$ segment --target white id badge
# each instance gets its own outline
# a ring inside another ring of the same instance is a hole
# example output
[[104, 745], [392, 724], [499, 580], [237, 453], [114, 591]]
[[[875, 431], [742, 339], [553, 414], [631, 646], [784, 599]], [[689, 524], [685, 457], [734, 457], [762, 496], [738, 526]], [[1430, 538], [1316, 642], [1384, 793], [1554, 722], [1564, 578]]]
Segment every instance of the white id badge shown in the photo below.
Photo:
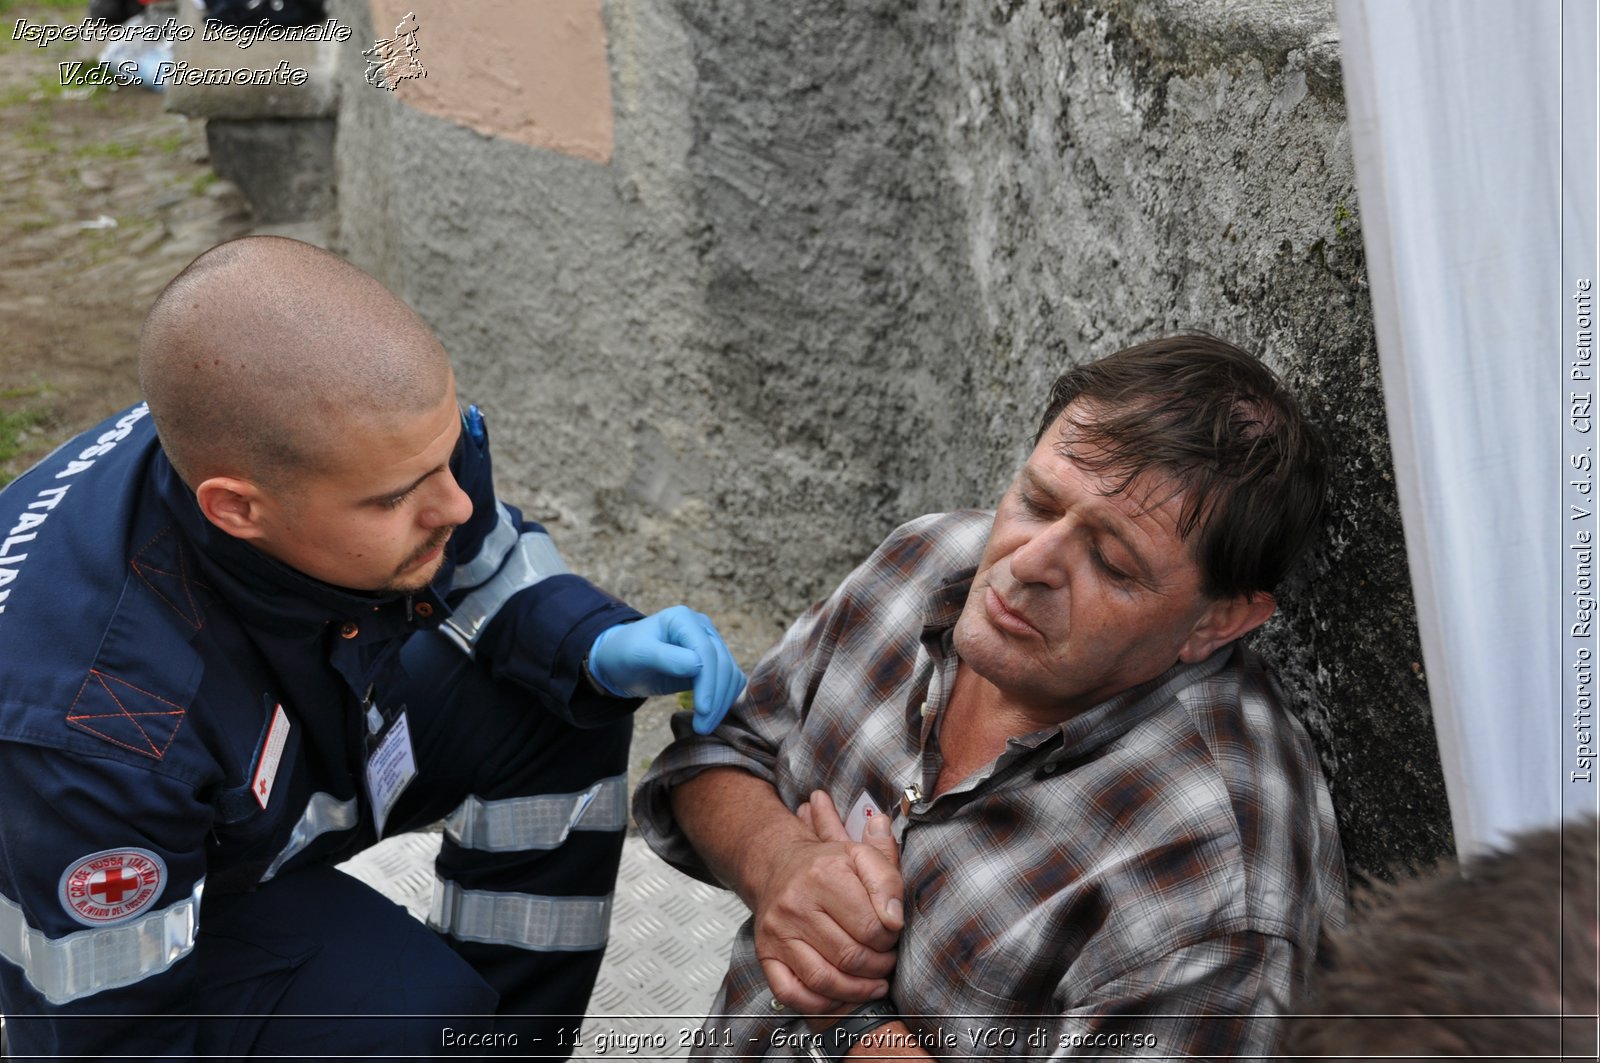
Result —
[[858, 843], [862, 841], [868, 820], [872, 817], [884, 815], [867, 793], [863, 791], [857, 798], [845, 820], [845, 829], [851, 840]]
[[281, 703], [274, 703], [274, 712], [251, 783], [251, 791], [262, 810], [267, 807], [291, 727], [290, 722]]
[[382, 837], [387, 818], [400, 795], [417, 774], [406, 713], [402, 710], [384, 733], [379, 735], [367, 761], [366, 778], [368, 793], [374, 812], [378, 836]]

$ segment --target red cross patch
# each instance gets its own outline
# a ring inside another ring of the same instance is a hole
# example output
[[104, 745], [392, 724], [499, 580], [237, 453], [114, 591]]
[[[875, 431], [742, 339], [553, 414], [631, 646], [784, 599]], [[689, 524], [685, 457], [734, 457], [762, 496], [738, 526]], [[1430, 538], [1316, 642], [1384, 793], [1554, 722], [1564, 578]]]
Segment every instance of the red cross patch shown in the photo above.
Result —
[[80, 923], [91, 926], [101, 926], [123, 921], [151, 906], [160, 895], [167, 877], [167, 868], [160, 856], [145, 849], [129, 848], [108, 850], [86, 856], [67, 869], [60, 881], [60, 897], [69, 914]]

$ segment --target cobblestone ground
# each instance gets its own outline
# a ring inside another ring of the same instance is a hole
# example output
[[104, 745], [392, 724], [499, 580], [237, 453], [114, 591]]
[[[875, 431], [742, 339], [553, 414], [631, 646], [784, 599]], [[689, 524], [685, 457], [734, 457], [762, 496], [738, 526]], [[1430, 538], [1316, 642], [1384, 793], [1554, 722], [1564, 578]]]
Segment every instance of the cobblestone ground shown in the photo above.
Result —
[[136, 344], [141, 318], [160, 288], [194, 256], [214, 243], [251, 230], [248, 209], [235, 187], [210, 171], [203, 123], [165, 112], [161, 95], [136, 87], [94, 91], [61, 89], [58, 63], [95, 59], [95, 46], [57, 42], [44, 49], [11, 38], [18, 18], [34, 23], [76, 23], [86, 17], [86, 5], [0, 2], [0, 484], [10, 480], [68, 436], [137, 399]]

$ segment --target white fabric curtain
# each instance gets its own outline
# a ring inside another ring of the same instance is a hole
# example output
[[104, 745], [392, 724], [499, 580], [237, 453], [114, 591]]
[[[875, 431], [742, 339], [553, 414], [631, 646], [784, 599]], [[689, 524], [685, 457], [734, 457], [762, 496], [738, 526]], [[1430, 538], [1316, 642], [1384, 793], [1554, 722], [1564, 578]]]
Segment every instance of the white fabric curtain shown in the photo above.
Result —
[[1596, 641], [1572, 636], [1575, 525], [1594, 526], [1593, 516], [1572, 520], [1567, 503], [1583, 499], [1569, 483], [1569, 458], [1597, 438], [1572, 426], [1570, 391], [1593, 391], [1592, 383], [1569, 383], [1578, 277], [1595, 279], [1595, 3], [1560, 0], [1338, 0], [1345, 86], [1384, 390], [1428, 682], [1458, 848], [1463, 854], [1501, 841], [1505, 832], [1546, 824], [1595, 803], [1595, 782], [1571, 778], [1581, 764], [1573, 654]]

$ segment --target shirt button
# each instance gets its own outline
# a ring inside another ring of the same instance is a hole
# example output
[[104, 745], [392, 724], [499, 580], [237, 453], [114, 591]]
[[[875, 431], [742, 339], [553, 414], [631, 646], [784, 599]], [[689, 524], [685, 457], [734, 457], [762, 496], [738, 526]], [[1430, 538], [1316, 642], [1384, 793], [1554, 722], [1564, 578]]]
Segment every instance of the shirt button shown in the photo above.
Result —
[[425, 618], [431, 616], [433, 611], [432, 605], [427, 602], [420, 602], [415, 604], [414, 611], [417, 615]]
[[349, 639], [356, 637], [359, 633], [359, 629], [358, 625], [350, 621], [346, 621], [341, 626], [339, 632], [342, 638]]

